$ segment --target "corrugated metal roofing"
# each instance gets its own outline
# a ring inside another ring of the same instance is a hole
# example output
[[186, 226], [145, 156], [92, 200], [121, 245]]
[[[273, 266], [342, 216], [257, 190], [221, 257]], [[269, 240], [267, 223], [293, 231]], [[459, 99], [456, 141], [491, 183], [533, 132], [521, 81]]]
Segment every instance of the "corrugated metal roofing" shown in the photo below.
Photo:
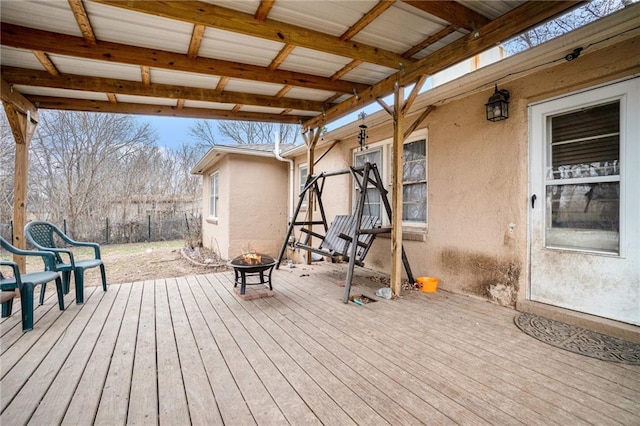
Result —
[[[479, 12], [483, 21], [497, 19], [526, 1], [456, 1], [457, 15], [448, 15], [437, 9], [426, 12], [410, 2], [399, 1], [384, 3], [373, 0], [326, 0], [304, 1], [278, 0], [274, 2], [209, 0], [178, 3], [146, 1], [81, 0], [86, 15], [72, 6], [77, 3], [60, 0], [40, 1], [0, 1], [2, 28], [0, 65], [9, 72], [7, 83], [24, 89], [26, 98], [38, 97], [41, 107], [59, 107], [61, 100], [49, 101], [46, 96], [107, 101], [107, 93], [114, 94], [117, 103], [108, 104], [108, 110], [117, 109], [119, 103], [126, 103], [127, 112], [135, 112], [135, 105], [177, 106], [179, 101], [173, 94], [184, 95], [183, 107], [169, 111], [158, 108], [157, 113], [216, 118], [221, 111], [258, 112], [245, 119], [295, 122], [310, 117], [333, 119], [388, 93], [388, 86], [381, 84], [391, 75], [401, 76], [415, 62], [466, 37]], [[455, 54], [461, 59], [481, 51], [474, 45]], [[558, 11], [569, 3], [549, 1], [544, 3], [548, 10]], [[447, 27], [453, 32], [438, 40], [431, 38]], [[53, 78], [58, 74], [84, 76], [80, 79]], [[533, 11], [546, 20], [546, 11], [536, 7]], [[70, 101], [67, 108], [90, 108]], [[511, 21], [503, 23], [502, 30], [506, 35]], [[337, 108], [337, 103], [350, 102], [349, 107]], [[80, 23], [85, 17], [88, 24], [85, 29]], [[42, 51], [41, 62], [33, 55]], [[361, 98], [353, 95], [371, 92]], [[128, 81], [120, 87], [116, 81]], [[139, 110], [148, 113], [148, 106]]]

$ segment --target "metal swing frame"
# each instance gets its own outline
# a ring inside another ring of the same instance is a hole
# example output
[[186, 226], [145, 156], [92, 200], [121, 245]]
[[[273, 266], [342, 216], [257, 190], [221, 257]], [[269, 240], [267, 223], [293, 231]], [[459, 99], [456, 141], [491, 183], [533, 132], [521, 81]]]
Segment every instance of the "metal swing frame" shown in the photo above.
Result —
[[[392, 219], [392, 210], [387, 196], [388, 192], [384, 187], [383, 182], [376, 164], [367, 163], [363, 165], [331, 172], [325, 172], [308, 176], [305, 186], [299, 194], [299, 200], [292, 219], [289, 224], [287, 233], [277, 259], [276, 270], [280, 266], [295, 226], [302, 226], [300, 233], [305, 235], [304, 242], [299, 241], [294, 243], [294, 247], [302, 249], [335, 259], [348, 260], [348, 267], [343, 302], [348, 304], [355, 265], [364, 266], [364, 260], [377, 234], [391, 233], [391, 227], [379, 227], [377, 217], [364, 215], [366, 197], [368, 187], [371, 183], [379, 191], [388, 219]], [[322, 199], [326, 178], [350, 173], [357, 186], [359, 193], [355, 210], [352, 215], [337, 216], [332, 223], [328, 225]], [[306, 197], [310, 199], [315, 196], [322, 220], [296, 220]], [[402, 250], [402, 259], [404, 267], [410, 282], [415, 282], [403, 245]], [[312, 237], [322, 240], [318, 247], [314, 247], [309, 244]], [[313, 231], [313, 225], [321, 225], [324, 229], [324, 235]]]

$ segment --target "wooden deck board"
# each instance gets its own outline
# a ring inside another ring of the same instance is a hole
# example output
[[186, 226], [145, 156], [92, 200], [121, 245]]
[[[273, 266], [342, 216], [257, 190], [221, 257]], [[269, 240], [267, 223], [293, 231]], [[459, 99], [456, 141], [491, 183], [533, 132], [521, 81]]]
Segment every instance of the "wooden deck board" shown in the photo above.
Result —
[[[30, 421], [34, 424], [57, 424], [61, 423], [81, 376], [98, 340], [102, 327], [87, 326], [77, 340], [85, 344], [76, 344], [50, 387], [38, 405]], [[112, 307], [120, 288], [116, 287], [105, 293], [101, 291], [95, 291], [90, 299], [86, 299], [85, 305], [94, 301], [99, 304], [89, 320], [91, 324], [96, 323], [100, 324], [104, 323]]]
[[[0, 424], [242, 424], [474, 424], [516, 425], [521, 424], [637, 424], [640, 417], [640, 368], [591, 359], [551, 347], [520, 332], [513, 323], [514, 311], [474, 298], [440, 291], [432, 295], [409, 291], [401, 300], [383, 300], [361, 307], [340, 302], [343, 289], [335, 285], [346, 273], [345, 265], [324, 265], [273, 271], [275, 297], [243, 301], [234, 293], [232, 272], [109, 286], [108, 292], [88, 287], [86, 303], [75, 306], [72, 294], [67, 295], [65, 312], [58, 311], [53, 291], [35, 311], [35, 330], [22, 334], [18, 311], [0, 324]], [[359, 276], [352, 291], [373, 295], [375, 287], [363, 287]]]
[[155, 302], [155, 283], [151, 281], [145, 281], [143, 285], [140, 315], [138, 326], [135, 350], [135, 361], [133, 367], [129, 404], [127, 418], [127, 423], [134, 425], [156, 424], [158, 419], [157, 408], [158, 397], [156, 375], [157, 368], [156, 361], [156, 353]]

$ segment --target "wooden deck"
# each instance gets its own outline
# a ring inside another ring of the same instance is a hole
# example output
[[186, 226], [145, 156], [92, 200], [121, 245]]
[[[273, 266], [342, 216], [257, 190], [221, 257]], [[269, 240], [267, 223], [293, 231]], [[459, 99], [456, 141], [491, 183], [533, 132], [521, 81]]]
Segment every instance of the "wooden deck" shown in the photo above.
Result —
[[443, 292], [428, 294], [413, 292], [396, 301], [381, 300], [363, 307], [341, 304], [342, 290], [335, 282], [344, 279], [344, 265], [324, 265], [273, 271], [275, 297], [243, 301], [232, 290], [233, 272], [110, 286], [106, 293], [99, 288], [87, 288], [85, 305], [76, 305], [70, 293], [64, 313], [57, 310], [53, 290], [44, 305], [35, 310], [35, 330], [22, 334], [18, 312], [1, 322], [0, 391], [2, 425], [100, 424], [233, 425], [325, 424], [329, 425], [422, 424], [555, 424], [640, 425], [640, 368], [601, 361], [556, 349], [525, 335], [513, 325], [514, 311], [469, 297]]

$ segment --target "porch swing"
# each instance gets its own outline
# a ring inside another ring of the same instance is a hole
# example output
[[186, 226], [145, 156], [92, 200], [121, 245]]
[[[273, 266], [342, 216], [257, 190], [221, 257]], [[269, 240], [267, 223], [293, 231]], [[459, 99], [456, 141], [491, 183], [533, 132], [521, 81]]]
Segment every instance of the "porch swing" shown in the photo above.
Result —
[[[368, 189], [374, 188], [378, 190], [388, 218], [391, 219], [392, 213], [390, 204], [377, 165], [366, 162], [361, 166], [357, 166], [332, 172], [324, 172], [314, 175], [308, 175], [306, 184], [299, 195], [299, 200], [277, 259], [276, 270], [281, 265], [287, 247], [291, 244], [290, 240], [296, 226], [300, 226], [300, 240], [293, 242], [294, 248], [298, 248], [336, 260], [343, 260], [348, 262], [348, 267], [343, 302], [348, 303], [353, 275], [354, 265], [364, 266], [364, 260], [372, 245], [376, 235], [391, 232], [391, 227], [380, 227], [380, 218], [371, 214], [365, 215], [365, 208], [370, 210], [367, 200]], [[337, 215], [329, 226], [322, 201], [326, 178], [350, 173], [356, 185], [358, 192], [357, 203], [352, 215]], [[311, 220], [295, 221], [305, 200], [315, 197], [320, 215], [320, 220]], [[402, 259], [404, 268], [411, 283], [414, 279], [405, 252], [402, 246]], [[313, 230], [313, 225], [322, 225], [324, 234]], [[313, 238], [319, 239], [320, 243], [317, 247], [312, 245]]]

